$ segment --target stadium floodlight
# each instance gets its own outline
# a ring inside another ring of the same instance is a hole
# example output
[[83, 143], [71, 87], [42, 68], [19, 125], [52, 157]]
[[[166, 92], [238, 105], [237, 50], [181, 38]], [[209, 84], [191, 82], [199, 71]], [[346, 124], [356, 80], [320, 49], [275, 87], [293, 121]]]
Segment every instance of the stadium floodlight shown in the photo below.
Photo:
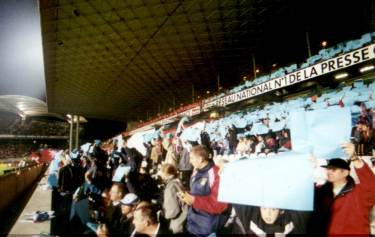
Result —
[[358, 70], [362, 73], [369, 71], [374, 69], [375, 67], [374, 65], [369, 65], [365, 66], [359, 69], [361, 70]]
[[335, 75], [334, 78], [338, 80], [341, 79], [348, 77], [349, 74], [345, 72], [344, 73], [340, 73]]
[[209, 118], [214, 119], [220, 118], [219, 117], [219, 113], [216, 111], [214, 111], [210, 113]]

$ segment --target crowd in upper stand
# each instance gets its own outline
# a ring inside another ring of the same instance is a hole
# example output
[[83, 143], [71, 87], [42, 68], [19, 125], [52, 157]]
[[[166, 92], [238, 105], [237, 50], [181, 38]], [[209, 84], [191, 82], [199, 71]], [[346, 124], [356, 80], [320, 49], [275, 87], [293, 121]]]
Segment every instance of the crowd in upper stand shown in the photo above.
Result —
[[[362, 35], [359, 39], [351, 40], [344, 42], [339, 43], [331, 47], [321, 49], [317, 54], [310, 57], [304, 62], [300, 63], [299, 65], [295, 64], [279, 68], [271, 73], [265, 75], [259, 76], [253, 80], [247, 80], [243, 83], [230, 89], [226, 90], [209, 98], [204, 101], [208, 102], [216, 100], [229, 94], [232, 94], [240, 91], [260, 84], [275, 78], [281, 77], [294, 72], [300, 69], [308, 67], [320, 62], [349, 52], [360, 48], [370, 44], [374, 42], [375, 38], [375, 32], [370, 32]], [[147, 121], [143, 124], [140, 124], [139, 127], [141, 127], [151, 121]], [[183, 112], [179, 109], [173, 112], [179, 113]], [[157, 121], [159, 118], [153, 118], [152, 121]], [[375, 107], [373, 104], [372, 107]]]
[[67, 122], [59, 121], [51, 121], [32, 119], [33, 118], [24, 120], [16, 114], [12, 113], [0, 112], [0, 134], [13, 135], [19, 135], [52, 136], [69, 136], [69, 125]]

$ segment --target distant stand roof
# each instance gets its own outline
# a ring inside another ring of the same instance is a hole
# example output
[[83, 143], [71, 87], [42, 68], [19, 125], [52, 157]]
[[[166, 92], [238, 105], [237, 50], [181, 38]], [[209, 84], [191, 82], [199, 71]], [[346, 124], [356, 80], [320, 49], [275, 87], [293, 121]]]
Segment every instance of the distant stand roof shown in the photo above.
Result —
[[61, 119], [65, 118], [57, 114], [48, 112], [47, 104], [43, 101], [38, 99], [26, 96], [16, 95], [0, 95], [0, 111], [11, 112], [19, 115], [22, 117], [39, 116], [43, 116], [56, 117]]

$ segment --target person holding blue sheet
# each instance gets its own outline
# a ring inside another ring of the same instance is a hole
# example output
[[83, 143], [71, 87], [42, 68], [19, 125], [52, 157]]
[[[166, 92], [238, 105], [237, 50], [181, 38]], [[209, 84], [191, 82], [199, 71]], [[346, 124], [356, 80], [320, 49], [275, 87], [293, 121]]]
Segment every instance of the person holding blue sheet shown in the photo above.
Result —
[[350, 167], [348, 162], [342, 159], [333, 159], [329, 160], [327, 166], [321, 166], [327, 168], [327, 183], [317, 188], [315, 196], [315, 205], [314, 212], [311, 224], [311, 233], [317, 236], [331, 236], [341, 234], [353, 234], [370, 235], [370, 225], [369, 216], [371, 207], [375, 204], [375, 176], [367, 164], [360, 159], [356, 154], [354, 144], [348, 143], [341, 146], [348, 156], [350, 161], [353, 165], [359, 180], [357, 185], [350, 175]]
[[218, 191], [220, 179], [219, 174], [219, 168], [209, 159], [209, 155], [205, 147], [201, 145], [193, 147], [190, 153], [190, 163], [193, 165], [194, 169], [190, 182], [190, 194], [182, 191], [178, 193], [180, 200], [190, 206], [188, 211], [187, 224], [187, 229], [190, 234], [197, 236], [206, 236], [217, 233], [224, 225], [229, 215], [227, 215], [228, 211], [228, 203], [223, 203], [218, 201]]

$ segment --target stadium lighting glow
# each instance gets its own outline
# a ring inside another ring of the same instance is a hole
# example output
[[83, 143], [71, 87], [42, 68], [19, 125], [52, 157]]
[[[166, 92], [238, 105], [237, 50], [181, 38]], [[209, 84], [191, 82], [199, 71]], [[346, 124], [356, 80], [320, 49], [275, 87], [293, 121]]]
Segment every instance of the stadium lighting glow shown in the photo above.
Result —
[[321, 44], [322, 47], [326, 47], [327, 45], [327, 41], [322, 41]]
[[259, 73], [261, 71], [258, 69], [256, 69], [256, 73]]
[[374, 69], [375, 67], [374, 65], [367, 65], [369, 66], [365, 66], [359, 69], [361, 70], [358, 70], [362, 73], [369, 71]]
[[215, 111], [213, 112], [211, 112], [209, 117], [212, 119], [215, 119], [219, 117], [219, 113]]
[[349, 74], [345, 72], [344, 73], [340, 73], [335, 75], [334, 78], [337, 79], [342, 79], [348, 77]]

